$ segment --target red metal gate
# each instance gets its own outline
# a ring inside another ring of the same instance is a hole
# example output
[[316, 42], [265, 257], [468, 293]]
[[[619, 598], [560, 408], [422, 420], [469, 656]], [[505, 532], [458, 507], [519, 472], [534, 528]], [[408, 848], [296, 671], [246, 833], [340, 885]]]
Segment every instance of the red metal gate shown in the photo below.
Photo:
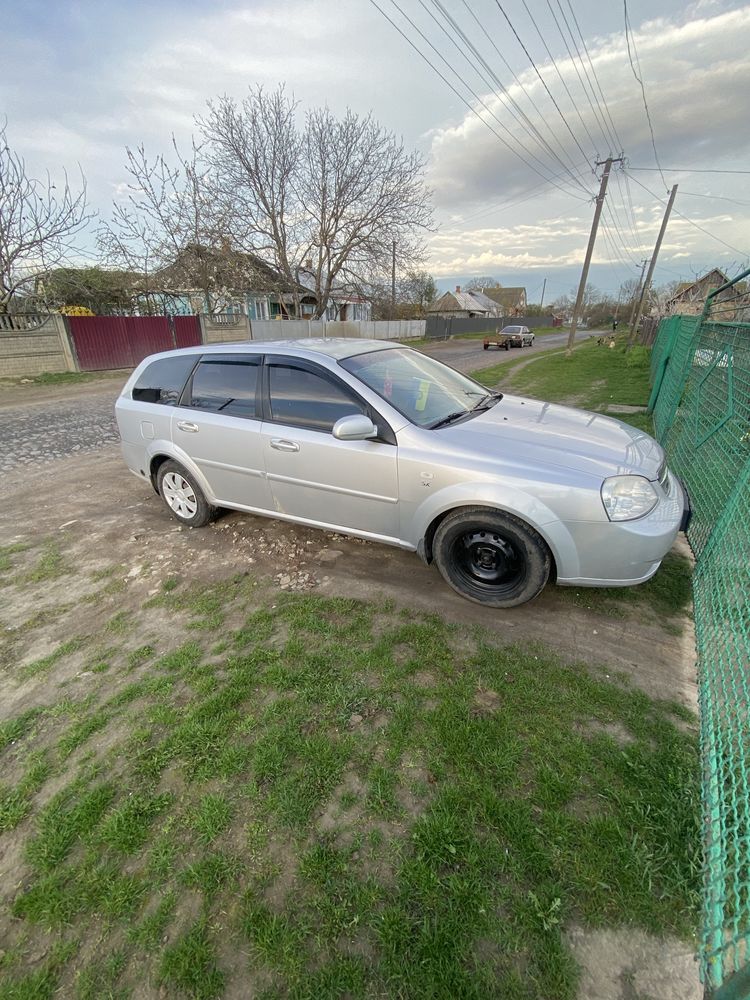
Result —
[[120, 317], [116, 316], [94, 317], [68, 317], [72, 345], [81, 371], [133, 368], [149, 354], [181, 347], [196, 346], [202, 342], [199, 318], [195, 316]]

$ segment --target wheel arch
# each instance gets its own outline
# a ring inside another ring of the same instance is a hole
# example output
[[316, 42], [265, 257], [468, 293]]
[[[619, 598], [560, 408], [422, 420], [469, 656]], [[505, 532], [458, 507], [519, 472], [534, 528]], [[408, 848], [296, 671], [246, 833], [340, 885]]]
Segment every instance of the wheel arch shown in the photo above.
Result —
[[215, 506], [217, 502], [210, 487], [203, 474], [182, 450], [164, 442], [157, 442], [148, 456], [149, 477], [154, 491], [159, 495], [157, 479], [159, 468], [167, 461], [174, 461], [180, 465], [195, 478], [208, 502]]

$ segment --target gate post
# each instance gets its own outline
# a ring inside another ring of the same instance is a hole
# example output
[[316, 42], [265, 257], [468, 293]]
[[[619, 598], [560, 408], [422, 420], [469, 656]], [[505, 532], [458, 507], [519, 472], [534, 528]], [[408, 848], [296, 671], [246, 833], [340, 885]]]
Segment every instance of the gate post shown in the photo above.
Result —
[[69, 322], [67, 316], [61, 314], [53, 316], [63, 354], [66, 363], [66, 367], [69, 372], [75, 372], [80, 371], [74, 343], [70, 335]]

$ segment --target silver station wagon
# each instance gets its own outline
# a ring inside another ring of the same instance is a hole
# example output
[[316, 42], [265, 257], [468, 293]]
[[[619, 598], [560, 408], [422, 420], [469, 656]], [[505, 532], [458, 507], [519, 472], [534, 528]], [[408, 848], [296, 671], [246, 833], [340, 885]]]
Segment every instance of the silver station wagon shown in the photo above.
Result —
[[491, 391], [440, 362], [399, 344], [375, 340], [307, 340], [194, 347], [147, 357], [132, 374], [115, 406], [123, 454], [130, 471], [151, 482], [177, 520], [193, 528], [207, 524], [219, 508], [232, 508], [365, 538], [417, 552], [426, 563], [434, 561], [448, 584], [469, 599], [497, 608], [515, 607], [537, 596], [551, 577], [564, 586], [626, 586], [649, 580], [670, 548], [686, 516], [687, 502], [680, 483], [668, 470], [662, 448], [650, 436], [607, 416]]

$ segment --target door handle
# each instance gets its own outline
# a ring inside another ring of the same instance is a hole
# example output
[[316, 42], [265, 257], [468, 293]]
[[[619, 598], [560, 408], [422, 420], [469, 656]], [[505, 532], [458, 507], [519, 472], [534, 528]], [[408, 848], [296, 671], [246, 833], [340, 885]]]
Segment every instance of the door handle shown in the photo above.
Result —
[[272, 438], [270, 444], [271, 448], [285, 452], [297, 452], [301, 449], [298, 443], [286, 439]]
[[198, 432], [199, 428], [197, 424], [187, 421], [177, 421], [177, 428], [185, 432], [193, 433]]

